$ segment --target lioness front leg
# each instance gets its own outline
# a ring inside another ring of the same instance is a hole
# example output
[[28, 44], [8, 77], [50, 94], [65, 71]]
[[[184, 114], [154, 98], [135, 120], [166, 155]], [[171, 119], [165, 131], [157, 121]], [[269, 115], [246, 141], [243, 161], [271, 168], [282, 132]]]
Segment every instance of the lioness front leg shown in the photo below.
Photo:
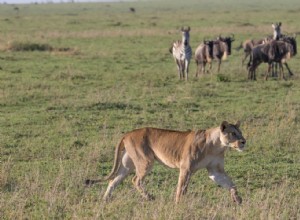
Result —
[[191, 174], [190, 170], [182, 169], [180, 171], [178, 183], [176, 195], [176, 202], [177, 204], [180, 200], [181, 196], [185, 194], [187, 191], [187, 189], [189, 182]]
[[242, 203], [242, 199], [238, 194], [236, 187], [229, 176], [228, 176], [224, 170], [225, 169], [215, 168], [208, 168], [209, 176], [212, 180], [222, 187], [230, 190], [231, 196], [234, 202], [238, 203], [236, 204], [240, 204]]

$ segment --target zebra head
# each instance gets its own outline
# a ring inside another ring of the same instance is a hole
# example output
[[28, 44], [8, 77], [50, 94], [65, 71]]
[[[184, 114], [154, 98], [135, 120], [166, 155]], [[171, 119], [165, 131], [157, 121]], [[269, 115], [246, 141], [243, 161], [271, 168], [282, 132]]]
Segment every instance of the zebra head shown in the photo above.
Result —
[[273, 24], [272, 23], [273, 33], [273, 38], [274, 40], [278, 40], [281, 36], [281, 22]]
[[189, 26], [186, 28], [182, 27], [181, 29], [182, 35], [182, 42], [183, 42], [185, 46], [189, 45], [190, 34], [189, 36], [189, 34], [190, 28]]

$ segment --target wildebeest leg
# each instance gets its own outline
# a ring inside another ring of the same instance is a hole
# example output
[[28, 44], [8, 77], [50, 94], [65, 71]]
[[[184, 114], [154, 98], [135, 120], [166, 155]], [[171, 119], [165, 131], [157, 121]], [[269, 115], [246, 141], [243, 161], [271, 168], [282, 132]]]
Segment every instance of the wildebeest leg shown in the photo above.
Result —
[[[202, 74], [205, 74], [205, 69], [207, 62], [203, 62], [202, 67]], [[211, 65], [211, 64], [210, 63], [210, 65]]]
[[284, 64], [286, 67], [289, 73], [289, 76], [293, 76], [294, 75], [290, 69], [287, 63], [285, 62]]
[[265, 75], [265, 80], [267, 80], [270, 73], [272, 67], [272, 63], [268, 63], [268, 67], [267, 71]]
[[211, 73], [212, 67], [212, 61], [210, 61], [209, 64], [209, 70]]
[[275, 64], [274, 61], [271, 65], [271, 76], [273, 77], [277, 77], [277, 71], [278, 67], [276, 62]]
[[256, 69], [254, 69], [252, 73], [252, 80], [256, 81]]
[[252, 64], [248, 69], [248, 80], [256, 80], [256, 73], [255, 73], [257, 66], [255, 66]]
[[238, 196], [238, 193], [236, 188], [230, 177], [227, 175], [223, 168], [219, 167], [211, 167], [213, 168], [208, 168], [209, 176], [212, 180], [222, 187], [230, 190], [231, 196], [234, 202], [235, 202], [241, 205], [242, 201], [241, 197]]
[[123, 156], [122, 161], [116, 175], [113, 180], [110, 181], [104, 196], [103, 199], [106, 200], [110, 197], [112, 192], [128, 175], [129, 174], [134, 170], [134, 165], [131, 159], [127, 153], [126, 152]]
[[248, 70], [248, 80], [252, 80], [252, 73], [253, 71], [251, 67], [249, 67]]
[[279, 63], [280, 75], [280, 79], [282, 79], [286, 80], [286, 78], [284, 74], [284, 71], [282, 63]]
[[201, 67], [200, 63], [196, 60], [196, 70], [195, 77], [198, 77], [199, 76], [199, 72]]
[[218, 62], [218, 74], [220, 71], [221, 59], [219, 59]]
[[244, 58], [242, 60], [242, 65], [244, 65], [244, 63], [247, 58], [250, 54], [251, 53], [245, 53]]
[[181, 196], [185, 194], [187, 192], [187, 188], [188, 186], [191, 174], [191, 172], [189, 170], [185, 169], [180, 169], [180, 171], [178, 183], [176, 194], [176, 202], [177, 204], [180, 200]]

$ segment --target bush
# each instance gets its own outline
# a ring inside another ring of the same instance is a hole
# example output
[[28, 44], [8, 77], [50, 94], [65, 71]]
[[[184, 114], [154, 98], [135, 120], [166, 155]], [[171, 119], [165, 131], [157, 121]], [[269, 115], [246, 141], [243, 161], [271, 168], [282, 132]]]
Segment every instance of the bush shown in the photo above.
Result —
[[217, 76], [217, 81], [220, 82], [230, 82], [230, 81], [229, 77], [223, 74], [217, 74], [216, 78]]
[[28, 43], [18, 42], [13, 42], [8, 46], [8, 50], [15, 51], [52, 51], [53, 49], [53, 47], [48, 44], [31, 43], [27, 42]]

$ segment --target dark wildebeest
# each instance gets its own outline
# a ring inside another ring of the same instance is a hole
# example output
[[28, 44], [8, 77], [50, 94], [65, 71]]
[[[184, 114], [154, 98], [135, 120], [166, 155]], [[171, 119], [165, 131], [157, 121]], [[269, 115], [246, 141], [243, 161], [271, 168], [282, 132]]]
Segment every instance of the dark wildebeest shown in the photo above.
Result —
[[282, 36], [281, 33], [281, 22], [278, 23], [272, 24], [273, 32], [273, 36], [266, 36], [265, 38], [256, 40], [250, 39], [246, 40], [243, 42], [241, 47], [243, 48], [244, 52], [244, 57], [242, 60], [242, 66], [249, 55], [250, 55], [253, 48], [258, 45], [266, 43], [272, 39], [277, 40]]
[[249, 55], [250, 55], [253, 48], [258, 45], [263, 44], [266, 42], [265, 39], [254, 40], [252, 39], [253, 40], [248, 39], [243, 42], [242, 47], [244, 51], [244, 58], [242, 60], [242, 66]]
[[[291, 52], [290, 57], [291, 57], [295, 56], [297, 53], [297, 48], [296, 35], [292, 36], [284, 35], [280, 35], [282, 36], [278, 39], [281, 41], [286, 42], [291, 44], [293, 48], [293, 53], [294, 51], [293, 55]], [[284, 63], [283, 61], [283, 63], [287, 69], [289, 73], [289, 76], [293, 76], [294, 75], [290, 69], [286, 61], [286, 59]], [[282, 71], [283, 71], [282, 63], [279, 63], [279, 65]], [[277, 64], [276, 67], [277, 69]], [[275, 72], [277, 72], [276, 70]]]
[[[222, 59], [224, 60], [228, 57], [227, 56], [231, 54], [231, 45], [234, 40], [234, 35], [227, 37], [223, 37], [219, 36], [216, 40], [212, 41], [206, 41], [205, 47], [202, 43], [197, 48], [195, 54], [195, 58], [197, 66], [197, 69], [196, 76], [198, 75], [200, 68], [200, 64], [202, 67], [202, 73], [204, 73], [205, 69], [205, 63], [209, 63], [211, 70], [212, 64], [212, 59], [214, 59], [218, 61], [218, 72], [220, 71], [220, 67]], [[211, 45], [212, 43], [212, 57], [211, 54]]]
[[197, 67], [196, 72], [196, 77], [198, 77], [200, 73], [201, 71], [202, 73], [202, 75], [205, 71], [205, 67], [207, 63], [209, 63], [211, 69], [211, 62], [213, 58], [213, 45], [214, 41], [212, 40], [203, 40], [203, 42], [196, 48], [195, 53], [195, 59]]
[[219, 36], [215, 42], [214, 40], [213, 49], [213, 58], [217, 60], [218, 60], [218, 73], [220, 70], [221, 61], [223, 58], [223, 60], [227, 59], [227, 56], [230, 55], [231, 55], [231, 45], [234, 40], [234, 35], [232, 34], [231, 36], [227, 37], [223, 37]]
[[280, 64], [280, 70], [281, 77], [285, 79], [282, 66], [282, 63], [286, 63], [286, 60], [295, 55], [294, 46], [296, 46], [290, 43], [282, 41], [271, 40], [268, 43], [259, 45], [253, 48], [251, 53], [250, 55], [250, 59], [248, 63], [248, 79], [255, 80], [256, 80], [256, 77], [255, 72], [258, 66], [262, 63], [268, 63], [268, 70], [265, 76], [266, 81], [268, 77], [270, 72], [272, 63], [275, 62]]

